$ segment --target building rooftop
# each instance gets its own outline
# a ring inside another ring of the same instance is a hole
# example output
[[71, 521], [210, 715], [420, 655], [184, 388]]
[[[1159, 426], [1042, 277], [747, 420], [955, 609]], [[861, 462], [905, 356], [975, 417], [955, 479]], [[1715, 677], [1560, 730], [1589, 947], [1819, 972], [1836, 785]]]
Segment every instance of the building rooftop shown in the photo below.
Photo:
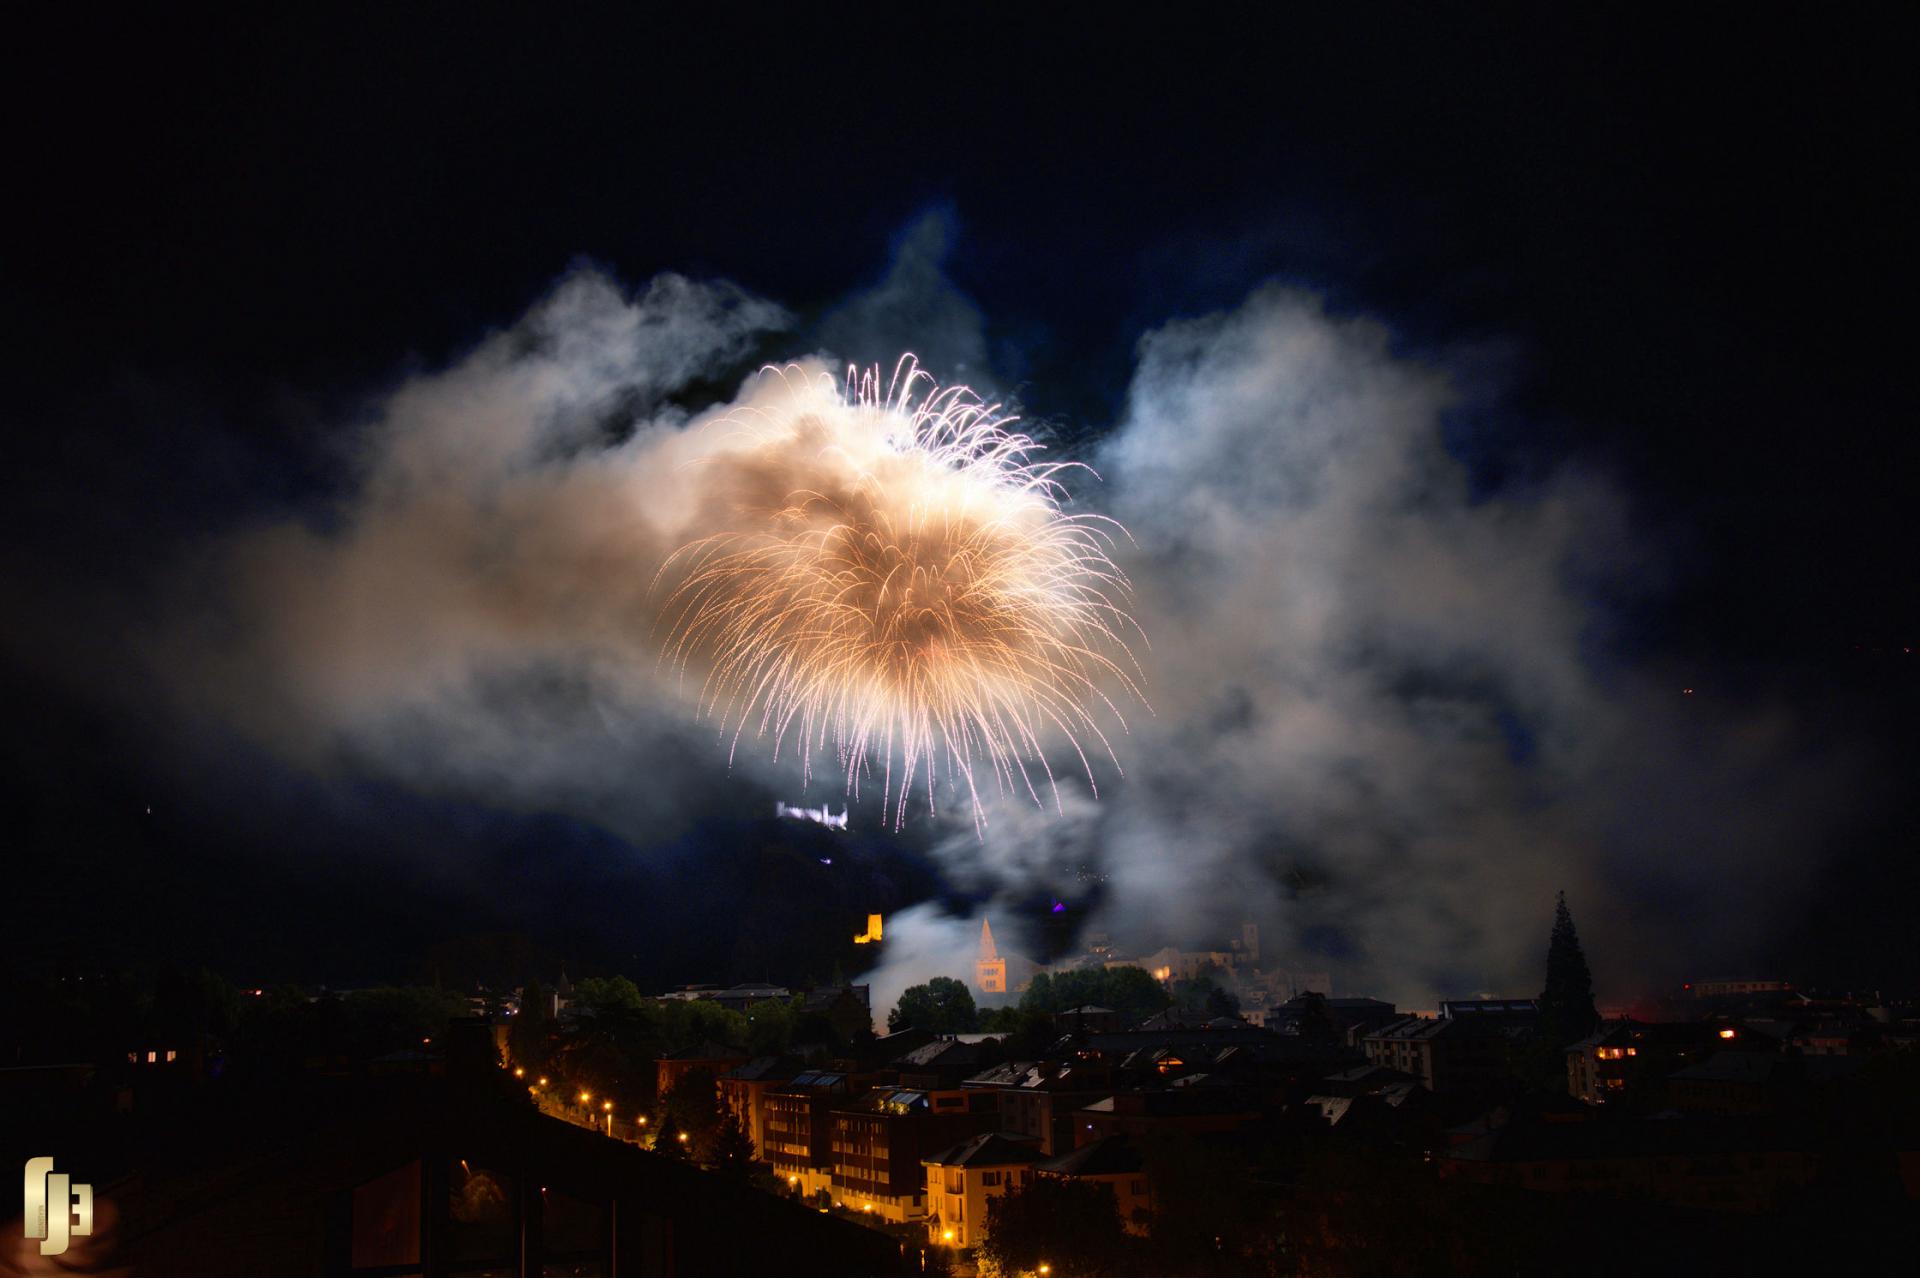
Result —
[[1406, 1017], [1381, 1026], [1366, 1036], [1368, 1040], [1416, 1041], [1435, 1038], [1447, 1032], [1454, 1022], [1440, 1018]]
[[1443, 1019], [1530, 1018], [1538, 1015], [1538, 1005], [1535, 999], [1475, 999], [1442, 1001], [1441, 1014]]
[[1706, 1061], [1681, 1069], [1669, 1077], [1676, 1081], [1747, 1083], [1794, 1082], [1803, 1081], [1817, 1083], [1850, 1078], [1858, 1072], [1863, 1062], [1861, 1058], [1849, 1056], [1786, 1056], [1750, 1051], [1731, 1050], [1718, 1052]]
[[1038, 1170], [1061, 1176], [1094, 1176], [1139, 1173], [1144, 1165], [1140, 1153], [1123, 1135], [1113, 1134], [1038, 1164]]
[[1532, 1162], [1679, 1156], [1702, 1157], [1734, 1153], [1802, 1150], [1814, 1147], [1822, 1136], [1817, 1126], [1780, 1120], [1657, 1117], [1627, 1121], [1519, 1121], [1449, 1147], [1442, 1157], [1465, 1161]]
[[922, 1161], [926, 1164], [947, 1167], [989, 1167], [1031, 1164], [1039, 1160], [1040, 1154], [1031, 1145], [1014, 1141], [998, 1133], [985, 1133], [950, 1147]]
[[980, 1064], [985, 1054], [982, 1048], [983, 1040], [970, 1041], [965, 1038], [943, 1038], [923, 1045], [893, 1059], [892, 1064], [903, 1070], [921, 1070], [937, 1067], [965, 1067]]
[[846, 1090], [846, 1075], [840, 1072], [816, 1070], [809, 1070], [798, 1074], [783, 1084], [778, 1090], [785, 1091], [804, 1090], [838, 1092]]
[[722, 1074], [721, 1078], [743, 1081], [759, 1081], [778, 1080], [783, 1081], [795, 1072], [793, 1059], [774, 1056], [764, 1056], [753, 1059]]

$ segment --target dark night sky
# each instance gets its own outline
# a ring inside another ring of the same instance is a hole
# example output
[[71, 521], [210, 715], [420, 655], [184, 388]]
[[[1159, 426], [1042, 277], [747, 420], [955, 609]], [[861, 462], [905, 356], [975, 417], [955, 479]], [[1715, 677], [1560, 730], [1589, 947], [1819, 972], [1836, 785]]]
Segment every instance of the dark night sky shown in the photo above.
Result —
[[[1783, 698], [1813, 738], [1858, 742], [1867, 760], [1806, 898], [1756, 951], [1809, 980], [1920, 979], [1893, 906], [1914, 891], [1911, 723], [1920, 666], [1912, 497], [1916, 464], [1912, 338], [1915, 106], [1907, 30], [1892, 8], [1774, 22], [1748, 11], [1683, 31], [1648, 19], [1555, 16], [1543, 27], [1426, 5], [1332, 26], [1301, 17], [1268, 29], [1203, 19], [1047, 34], [967, 8], [928, 28], [827, 17], [691, 32], [638, 13], [606, 25], [573, 8], [499, 19], [405, 7], [340, 20], [107, 17], [16, 34], [6, 74], [11, 233], [0, 312], [9, 365], [2, 506], [10, 616], [6, 661], [5, 785], [39, 882], [28, 946], [68, 961], [155, 935], [233, 971], [361, 979], [419, 963], [426, 946], [469, 931], [521, 931], [583, 965], [627, 964], [663, 981], [775, 960], [737, 948], [699, 951], [697, 922], [812, 858], [790, 849], [708, 870], [664, 851], [643, 862], [588, 823], [416, 799], [370, 782], [347, 797], [222, 741], [197, 739], [187, 758], [115, 675], [119, 628], [142, 624], [97, 601], [135, 595], [186, 540], [311, 499], [339, 480], [323, 431], [407, 371], [442, 364], [517, 315], [571, 262], [585, 258], [634, 283], [663, 270], [728, 278], [811, 316], [882, 275], [892, 240], [930, 209], [956, 229], [947, 271], [987, 316], [989, 349], [1032, 413], [1093, 432], [1117, 412], [1142, 330], [1237, 303], [1260, 280], [1281, 277], [1392, 324], [1402, 350], [1482, 367], [1501, 392], [1447, 441], [1488, 492], [1576, 463], [1623, 491], [1633, 528], [1661, 554], [1634, 589], [1603, 600], [1613, 659], [1669, 670], [1718, 699]], [[879, 885], [792, 888], [906, 904], [938, 878], [917, 856], [874, 847], [860, 861]], [[619, 909], [646, 919], [646, 944], [620, 936]], [[141, 819], [159, 793], [170, 825]]]

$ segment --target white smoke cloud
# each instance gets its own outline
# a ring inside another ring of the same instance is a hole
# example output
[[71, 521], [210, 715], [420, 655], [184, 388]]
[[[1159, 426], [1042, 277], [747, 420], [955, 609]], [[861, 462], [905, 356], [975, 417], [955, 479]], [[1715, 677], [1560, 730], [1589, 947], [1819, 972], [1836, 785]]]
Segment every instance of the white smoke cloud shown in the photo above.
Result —
[[[1124, 944], [1198, 943], [1261, 921], [1270, 952], [1332, 967], [1343, 987], [1419, 1003], [1480, 988], [1523, 993], [1537, 982], [1553, 891], [1568, 890], [1606, 990], [1610, 961], [1654, 935], [1684, 961], [1687, 933], [1717, 944], [1777, 865], [1831, 772], [1792, 767], [1794, 726], [1776, 714], [1714, 719], [1653, 676], [1594, 673], [1582, 650], [1594, 619], [1579, 574], [1621, 558], [1619, 502], [1574, 471], [1528, 491], [1476, 498], [1440, 433], [1454, 395], [1443, 372], [1395, 354], [1380, 324], [1330, 316], [1311, 294], [1265, 286], [1232, 311], [1168, 324], [1144, 337], [1124, 415], [1095, 459], [1107, 482], [1085, 495], [1128, 525], [1150, 713], [1117, 742], [1125, 779], [1102, 775], [1099, 799], [1067, 779], [1057, 807], [996, 802], [981, 834], [968, 819], [936, 848], [955, 881], [998, 902], [1090, 867], [1103, 875], [1100, 922]], [[316, 768], [344, 759], [417, 787], [577, 812], [631, 836], [686, 805], [684, 778], [725, 768], [725, 746], [657, 660], [651, 572], [703, 517], [704, 417], [671, 397], [732, 372], [787, 313], [736, 288], [665, 276], [629, 298], [603, 277], [583, 272], [450, 369], [408, 380], [381, 404], [361, 437], [357, 484], [333, 510], [227, 537], [201, 562], [197, 613], [168, 630], [156, 663], [185, 702]], [[936, 331], [954, 368], [982, 357], [979, 315], [937, 269], [943, 244], [916, 230], [881, 288], [829, 320], [822, 344], [851, 350], [891, 324]], [[920, 907], [888, 920], [886, 964], [870, 976], [881, 1011], [906, 983], [967, 972], [980, 922]], [[1020, 946], [1010, 913], [988, 906], [1004, 944]], [[752, 750], [738, 764], [792, 783]]]
[[1457, 396], [1445, 370], [1396, 355], [1382, 324], [1331, 316], [1313, 294], [1268, 285], [1231, 311], [1171, 323], [1143, 337], [1124, 415], [1095, 460], [1107, 483], [1090, 494], [1129, 527], [1134, 543], [1123, 559], [1151, 645], [1142, 655], [1153, 715], [1136, 715], [1120, 751], [1128, 776], [1094, 801], [1071, 785], [1064, 812], [998, 804], [982, 836], [957, 831], [937, 851], [967, 887], [1004, 894], [970, 918], [950, 921], [873, 975], [889, 987], [967, 971], [983, 913], [1011, 936], [1009, 898], [1042, 885], [1070, 894], [1084, 866], [1105, 874], [1096, 923], [1125, 945], [1217, 945], [1247, 919], [1261, 923], [1269, 963], [1332, 970], [1341, 987], [1421, 1006], [1481, 991], [1527, 995], [1538, 988], [1554, 891], [1569, 891], [1604, 994], [1626, 995], [1750, 948], [1756, 905], [1794, 875], [1795, 845], [1827, 797], [1844, 791], [1847, 758], [1808, 756], [1785, 712], [1769, 707], [1741, 716], [1680, 697], [1679, 683], [1654, 671], [1593, 668], [1591, 578], [1639, 565], [1618, 494], [1574, 468], [1529, 489], [1476, 497], [1441, 432]]
[[873, 1010], [876, 1031], [886, 1032], [886, 1012], [896, 1005], [904, 989], [944, 975], [971, 983], [981, 930], [980, 916], [957, 917], [925, 902], [885, 918], [885, 959], [877, 968], [855, 979], [869, 985], [869, 1004]]
[[1443, 372], [1395, 355], [1381, 324], [1329, 316], [1313, 295], [1269, 285], [1231, 312], [1169, 324], [1143, 338], [1124, 417], [1100, 458], [1115, 513], [1131, 528], [1138, 550], [1127, 562], [1154, 647], [1145, 660], [1156, 717], [1140, 721], [1127, 748], [1130, 779], [1102, 810], [1100, 836], [1113, 886], [1108, 921], [1116, 932], [1229, 935], [1240, 917], [1279, 925], [1268, 951], [1329, 954], [1347, 986], [1416, 1003], [1487, 989], [1524, 994], [1537, 985], [1553, 891], [1566, 888], [1587, 928], [1602, 984], [1624, 993], [1644, 970], [1634, 924], [1679, 906], [1688, 929], [1659, 947], [1675, 963], [1728, 938], [1745, 900], [1705, 882], [1765, 880], [1776, 850], [1826, 776], [1804, 774], [1770, 798], [1764, 819], [1750, 809], [1787, 760], [1782, 734], [1680, 703], [1678, 687], [1627, 672], [1598, 681], [1582, 649], [1594, 617], [1581, 577], [1598, 563], [1623, 572], [1620, 503], [1604, 486], [1570, 471], [1532, 490], [1476, 500], [1440, 432], [1454, 395]]
[[599, 273], [574, 273], [512, 329], [493, 335], [452, 368], [410, 379], [385, 399], [359, 437], [357, 483], [334, 510], [228, 536], [199, 564], [207, 609], [168, 633], [160, 663], [198, 709], [211, 705], [246, 733], [316, 767], [344, 756], [418, 786], [478, 792], [502, 801], [568, 805], [633, 833], [679, 801], [658, 778], [636, 777], [636, 765], [718, 753], [711, 728], [690, 731], [676, 682], [658, 673], [651, 575], [696, 515], [700, 495], [686, 464], [714, 442], [666, 399], [694, 379], [737, 364], [758, 337], [789, 322], [783, 309], [731, 286], [662, 275], [630, 299]]

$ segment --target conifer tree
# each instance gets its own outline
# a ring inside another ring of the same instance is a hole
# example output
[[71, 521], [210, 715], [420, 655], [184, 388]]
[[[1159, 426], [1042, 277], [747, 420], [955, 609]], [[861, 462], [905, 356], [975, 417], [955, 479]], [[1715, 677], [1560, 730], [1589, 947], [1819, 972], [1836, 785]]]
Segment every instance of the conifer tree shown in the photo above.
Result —
[[1542, 1033], [1557, 1046], [1571, 1042], [1591, 1032], [1599, 1020], [1593, 996], [1591, 974], [1562, 890], [1558, 896], [1548, 952], [1546, 983], [1539, 1000]]

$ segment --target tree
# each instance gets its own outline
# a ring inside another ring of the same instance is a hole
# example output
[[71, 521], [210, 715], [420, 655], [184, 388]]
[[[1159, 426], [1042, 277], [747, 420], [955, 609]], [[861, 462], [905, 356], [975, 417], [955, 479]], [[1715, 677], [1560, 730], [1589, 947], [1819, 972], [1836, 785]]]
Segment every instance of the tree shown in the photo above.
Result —
[[656, 1150], [673, 1157], [691, 1158], [710, 1163], [718, 1150], [718, 1137], [723, 1120], [714, 1074], [703, 1066], [690, 1070], [671, 1087], [663, 1099], [656, 1137]]
[[341, 1001], [344, 1018], [344, 1042], [352, 1056], [370, 1058], [401, 1050], [417, 1049], [441, 1041], [449, 1020], [465, 1011], [464, 1001], [455, 995], [429, 987], [413, 986], [405, 987], [382, 987], [352, 992]]
[[746, 1048], [751, 1056], [776, 1056], [785, 1052], [792, 1041], [797, 1016], [791, 1004], [775, 1000], [769, 1000], [755, 1004], [746, 1011], [748, 1027]]
[[1006, 1050], [1014, 1059], [1036, 1059], [1046, 1055], [1049, 1047], [1061, 1037], [1055, 1026], [1052, 1013], [1018, 1007], [999, 1007], [981, 1010], [979, 1021], [980, 1031], [1000, 1035]]
[[576, 983], [570, 1005], [588, 1013], [596, 1015], [618, 1010], [631, 1011], [638, 1010], [645, 1001], [636, 985], [623, 975], [607, 978], [584, 978]]
[[1173, 1003], [1183, 1017], [1196, 1020], [1238, 1015], [1239, 1002], [1225, 986], [1226, 973], [1216, 964], [1198, 973], [1193, 979], [1176, 982], [1173, 991]]
[[1300, 996], [1301, 1010], [1295, 1025], [1295, 1033], [1302, 1042], [1318, 1045], [1337, 1044], [1343, 1036], [1329, 1013], [1325, 994], [1315, 991], [1307, 991]]
[[728, 1111], [723, 1114], [705, 1149], [696, 1151], [702, 1162], [723, 1174], [736, 1179], [745, 1180], [750, 1178], [754, 1170], [755, 1148], [735, 1113]]
[[1048, 1264], [1051, 1273], [1066, 1278], [1092, 1278], [1117, 1272], [1128, 1252], [1112, 1189], [1102, 1183], [1039, 1175], [1024, 1188], [987, 1201], [986, 1232], [979, 1249], [982, 1257], [1004, 1274], [1038, 1271], [1040, 1264]]
[[1552, 1046], [1561, 1047], [1591, 1032], [1599, 1021], [1593, 995], [1591, 976], [1563, 891], [1558, 896], [1549, 945], [1545, 987], [1539, 999], [1541, 1035]]
[[1144, 1020], [1169, 1006], [1171, 999], [1165, 987], [1143, 968], [1129, 965], [1103, 970], [1104, 983], [1097, 1003], [1118, 1012], [1130, 1026]]
[[1053, 974], [1040, 973], [1033, 978], [1019, 1005], [1023, 1011], [1053, 1013], [1089, 1005], [1107, 1008], [1119, 1014], [1124, 1024], [1134, 1024], [1167, 1007], [1171, 1000], [1165, 988], [1144, 969], [1130, 965], [1109, 968], [1085, 968]]
[[1041, 971], [1033, 976], [1026, 991], [1022, 995], [1019, 1005], [1022, 1010], [1050, 1013], [1058, 1009], [1054, 995], [1051, 975]]
[[935, 977], [927, 983], [908, 987], [888, 1015], [888, 1030], [893, 1033], [909, 1027], [939, 1034], [975, 1033], [979, 1022], [977, 1009], [970, 991], [961, 981], [948, 977]]

